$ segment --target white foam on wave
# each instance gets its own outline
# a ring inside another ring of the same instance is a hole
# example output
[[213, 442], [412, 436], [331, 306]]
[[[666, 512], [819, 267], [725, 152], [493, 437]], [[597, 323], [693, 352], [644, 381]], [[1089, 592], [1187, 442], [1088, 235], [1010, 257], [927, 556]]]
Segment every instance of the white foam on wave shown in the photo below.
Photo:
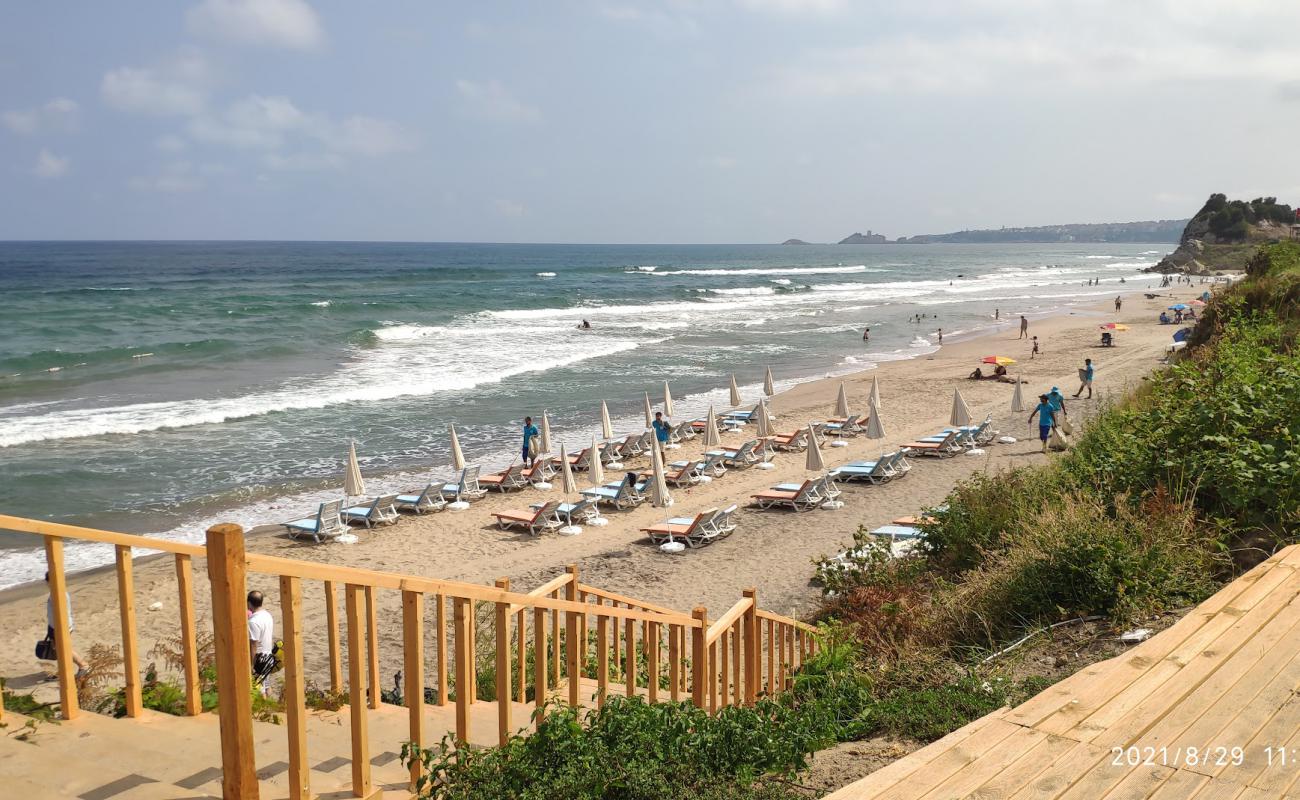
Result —
[[537, 277], [546, 278], [553, 278], [557, 276], [557, 273], [553, 272], [539, 272], [535, 274]]
[[739, 288], [719, 289], [712, 289], [704, 290], [709, 293], [724, 296], [770, 296], [776, 293], [775, 289], [771, 287], [737, 287]]
[[325, 300], [321, 301], [316, 301], [311, 303], [312, 306], [321, 307], [330, 307], [332, 303], [330, 300]]
[[775, 279], [770, 279], [770, 282], [780, 285], [784, 285], [786, 286], [791, 285], [792, 281], [787, 278], [777, 278]]
[[684, 269], [653, 272], [654, 276], [684, 275], [701, 276], [746, 276], [769, 275], [793, 275], [886, 272], [890, 270], [867, 267], [863, 264], [852, 266], [802, 267], [756, 268], [731, 269], [727, 268], [695, 269]]

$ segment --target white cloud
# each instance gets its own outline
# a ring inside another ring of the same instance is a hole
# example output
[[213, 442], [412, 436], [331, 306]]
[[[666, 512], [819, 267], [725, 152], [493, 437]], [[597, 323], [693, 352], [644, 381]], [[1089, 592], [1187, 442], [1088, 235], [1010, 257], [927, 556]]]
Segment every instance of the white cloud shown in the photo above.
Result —
[[173, 115], [187, 116], [201, 113], [205, 104], [205, 92], [188, 80], [176, 79], [149, 68], [122, 67], [104, 74], [101, 84], [101, 96], [105, 103], [118, 110], [164, 116]]
[[523, 204], [519, 202], [507, 199], [499, 199], [493, 202], [493, 207], [500, 216], [511, 218], [520, 218], [528, 215], [529, 209]]
[[735, 167], [738, 163], [736, 158], [725, 155], [717, 155], [701, 159], [701, 165], [721, 169], [730, 169]]
[[282, 147], [287, 135], [296, 132], [307, 131], [324, 124], [301, 111], [286, 97], [251, 95], [234, 103], [220, 116], [203, 115], [192, 120], [189, 127], [190, 134], [199, 141], [230, 146], [235, 148], [272, 150]]
[[310, 5], [302, 0], [204, 0], [187, 13], [188, 30], [197, 35], [232, 42], [238, 44], [307, 50], [316, 48], [323, 44], [325, 37], [318, 17]]
[[79, 106], [74, 101], [60, 96], [49, 101], [39, 108], [7, 111], [0, 115], [0, 119], [12, 132], [24, 135], [33, 135], [40, 132], [62, 132], [75, 129], [78, 119]]
[[263, 164], [270, 169], [280, 171], [292, 171], [301, 172], [330, 170], [341, 168], [344, 164], [344, 159], [337, 154], [326, 152], [304, 152], [288, 154], [270, 153], [263, 158]]
[[70, 158], [57, 156], [43, 147], [39, 153], [33, 172], [36, 176], [46, 179], [56, 179], [64, 177], [70, 170]]
[[175, 161], [164, 165], [156, 175], [132, 178], [128, 183], [131, 188], [141, 191], [148, 191], [172, 194], [193, 192], [203, 188], [204, 182], [200, 176], [200, 171], [208, 174], [219, 170], [207, 169], [198, 171], [191, 162], [183, 161]]
[[497, 80], [475, 81], [462, 79], [455, 82], [457, 90], [471, 111], [478, 116], [499, 121], [530, 123], [540, 121], [541, 112], [535, 107], [516, 99], [510, 91]]
[[188, 146], [187, 142], [179, 136], [168, 134], [158, 137], [155, 141], [155, 147], [163, 152], [176, 153], [185, 150]]
[[369, 157], [378, 157], [413, 150], [414, 146], [413, 138], [403, 127], [391, 121], [364, 116], [353, 115], [334, 125], [326, 127], [321, 137], [328, 145], [342, 153], [349, 153]]
[[737, 0], [737, 5], [746, 10], [782, 14], [824, 14], [836, 12], [842, 10], [846, 5], [845, 0]]
[[700, 25], [692, 15], [670, 3], [666, 8], [657, 8], [648, 3], [638, 5], [624, 3], [602, 2], [597, 5], [597, 11], [602, 17], [617, 23], [638, 25], [660, 36], [668, 38], [693, 38], [700, 35]]

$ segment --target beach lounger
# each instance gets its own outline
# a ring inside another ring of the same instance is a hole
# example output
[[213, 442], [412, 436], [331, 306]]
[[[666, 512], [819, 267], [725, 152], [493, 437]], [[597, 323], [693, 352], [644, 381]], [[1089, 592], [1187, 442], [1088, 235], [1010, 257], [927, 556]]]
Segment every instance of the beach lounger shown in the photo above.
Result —
[[[964, 441], [970, 443], [966, 446], [980, 446], [992, 443], [994, 438], [994, 433], [991, 427], [993, 418], [989, 414], [983, 422], [976, 426], [947, 427], [942, 430], [944, 434], [955, 431], [964, 436]], [[927, 441], [933, 437], [927, 437]]]
[[548, 501], [527, 511], [510, 511], [493, 513], [499, 527], [504, 530], [517, 525], [525, 528], [530, 534], [537, 535], [541, 532], [561, 527], [563, 521], [557, 516], [556, 511], [560, 504], [558, 501]]
[[644, 501], [644, 495], [638, 494], [630, 477], [626, 477], [618, 484], [616, 489], [608, 486], [595, 487], [581, 491], [580, 495], [611, 505], [618, 510], [635, 507]]
[[834, 481], [865, 480], [873, 484], [879, 484], [889, 481], [898, 475], [891, 469], [895, 454], [886, 454], [876, 461], [866, 461], [852, 462], [833, 469], [829, 473], [829, 477]]
[[684, 541], [688, 547], [698, 547], [713, 541], [719, 535], [716, 526], [710, 525], [721, 512], [716, 507], [699, 512], [694, 518], [682, 517], [670, 518], [664, 522], [640, 529], [649, 535], [652, 542], [657, 545], [677, 540]]
[[901, 448], [912, 451], [919, 454], [945, 458], [964, 451], [963, 447], [957, 442], [957, 431], [950, 431], [942, 436], [941, 441], [916, 441], [903, 444]]
[[450, 483], [443, 486], [442, 495], [448, 502], [469, 501], [481, 498], [486, 495], [486, 490], [479, 485], [480, 466], [468, 466], [462, 470], [460, 476], [455, 483]]
[[506, 470], [488, 475], [479, 478], [479, 485], [484, 489], [495, 489], [503, 493], [510, 490], [521, 489], [529, 485], [528, 479], [524, 476], [522, 464], [512, 463]]
[[718, 536], [722, 537], [729, 535], [736, 530], [737, 526], [735, 516], [738, 506], [735, 504], [723, 509], [708, 525], [716, 530]]
[[731, 423], [746, 424], [757, 421], [757, 419], [761, 403], [748, 412], [733, 410], [727, 411], [719, 415], [721, 419]]
[[312, 517], [291, 521], [283, 524], [288, 530], [290, 538], [295, 539], [303, 535], [310, 535], [315, 543], [319, 543], [327, 539], [333, 538], [345, 532], [347, 528], [340, 516], [342, 501], [331, 501], [320, 504], [317, 514]]
[[775, 450], [789, 452], [802, 452], [806, 450], [808, 445], [808, 433], [806, 429], [800, 429], [786, 434], [778, 434], [770, 438], [770, 444]]
[[807, 480], [793, 489], [784, 488], [792, 484], [783, 484], [751, 496], [759, 508], [768, 509], [780, 506], [787, 506], [798, 512], [814, 509], [822, 502], [816, 491], [820, 484], [820, 480]]
[[351, 523], [356, 522], [365, 524], [367, 528], [372, 528], [378, 524], [392, 524], [400, 518], [396, 508], [397, 494], [378, 496], [367, 505], [352, 506], [342, 510], [341, 515], [345, 522]]
[[897, 525], [890, 525], [882, 526], [871, 531], [871, 535], [894, 539], [918, 539], [923, 537], [923, 532], [915, 526]]
[[866, 419], [865, 415], [851, 415], [846, 418], [828, 420], [824, 426], [824, 433], [829, 436], [846, 437], [855, 436], [864, 430], [862, 426]]
[[676, 425], [670, 432], [670, 442], [677, 443], [694, 439], [697, 436], [693, 426], [693, 422], [687, 421]]
[[[562, 518], [566, 524], [571, 526], [579, 523], [588, 521], [598, 516], [597, 503], [594, 498], [584, 498], [575, 503], [565, 502], [558, 502], [554, 512], [557, 518]], [[540, 502], [531, 504], [530, 508], [536, 510], [545, 504]]]
[[558, 473], [558, 469], [556, 466], [556, 459], [548, 456], [537, 459], [532, 467], [522, 469], [522, 475], [526, 482], [532, 484], [548, 481]]
[[759, 452], [760, 441], [756, 439], [746, 442], [734, 450], [724, 450], [708, 451], [704, 454], [711, 457], [720, 456], [725, 464], [730, 467], [741, 468], [746, 468], [760, 462], [762, 458]]
[[[664, 476], [667, 483], [680, 487], [690, 486], [698, 481], [696, 469], [702, 462], [680, 461], [669, 465], [665, 465]], [[641, 479], [648, 479], [653, 477], [653, 471], [647, 470], [640, 473]]]
[[[719, 433], [724, 433], [728, 432], [734, 427], [738, 427], [738, 425], [729, 424], [725, 416], [715, 415], [715, 424]], [[689, 423], [697, 434], [703, 432], [707, 423], [707, 419], [697, 419]]]
[[422, 492], [398, 495], [395, 504], [397, 509], [411, 511], [417, 514], [421, 514], [427, 511], [436, 511], [445, 508], [447, 502], [442, 495], [442, 489], [446, 482], [439, 481], [429, 483]]
[[591, 454], [591, 448], [584, 448], [577, 453], [568, 457], [571, 469], [575, 471], [589, 471], [591, 464], [590, 458]]
[[921, 516], [903, 516], [891, 520], [891, 525], [915, 527], [924, 524], [935, 522], [934, 517], [927, 515]]

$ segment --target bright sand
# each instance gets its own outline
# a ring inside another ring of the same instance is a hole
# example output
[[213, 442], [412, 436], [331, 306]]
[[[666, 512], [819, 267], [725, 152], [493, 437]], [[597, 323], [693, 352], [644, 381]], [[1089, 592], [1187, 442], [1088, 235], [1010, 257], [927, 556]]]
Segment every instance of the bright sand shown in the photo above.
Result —
[[[1028, 340], [1018, 340], [1018, 325], [1013, 320], [989, 335], [944, 346], [930, 357], [883, 363], [875, 370], [802, 384], [774, 398], [770, 405], [781, 433], [830, 416], [839, 381], [845, 381], [852, 410], [865, 413], [871, 379], [879, 378], [886, 439], [852, 438], [847, 446], [823, 450], [827, 467], [879, 455], [883, 449], [938, 431], [947, 424], [953, 389], [959, 387], [977, 422], [991, 412], [995, 428], [1019, 441], [988, 446], [983, 456], [960, 455], [947, 459], [917, 457], [907, 478], [879, 486], [846, 483], [841, 510], [760, 511], [748, 505], [750, 495], [780, 482], [801, 481], [806, 475], [802, 453], [777, 454], [773, 470], [734, 470], [708, 484], [673, 490], [673, 508], [607, 512], [607, 527], [586, 527], [578, 536], [541, 535], [498, 530], [490, 514], [560, 494], [529, 489], [476, 501], [468, 511], [403, 517], [399, 523], [370, 532], [357, 530], [359, 541], [350, 545], [291, 541], [276, 527], [247, 537], [250, 550], [287, 557], [484, 584], [508, 575], [515, 590], [529, 590], [577, 563], [583, 583], [685, 611], [702, 604], [716, 618], [740, 598], [742, 589], [755, 586], [761, 607], [801, 618], [816, 609], [819, 591], [812, 583], [814, 558], [846, 549], [858, 525], [875, 527], [941, 502], [956, 482], [976, 471], [1001, 469], [1042, 462], [1036, 429], [1026, 424], [1037, 395], [1059, 385], [1073, 421], [1085, 420], [1107, 397], [1115, 398], [1158, 367], [1175, 327], [1156, 324], [1156, 315], [1176, 297], [1184, 301], [1200, 294], [1204, 286], [1184, 286], [1154, 300], [1127, 293], [1122, 313], [1114, 316], [1111, 304], [1030, 322], [1029, 333], [1039, 336], [1042, 352], [1031, 361]], [[0, 656], [0, 672], [13, 690], [39, 685], [52, 666], [33, 660], [33, 645], [45, 632], [45, 591], [30, 585], [0, 594], [0, 629], [9, 632]], [[135, 573], [142, 664], [156, 641], [175, 636], [179, 628], [174, 574], [171, 558], [139, 560]], [[114, 573], [100, 570], [70, 579], [77, 649], [84, 654], [94, 642], [121, 643]], [[673, 555], [661, 554], [638, 529], [666, 518], [739, 503], [737, 532], [709, 546]], [[303, 585], [306, 669], [319, 680], [327, 669], [322, 585], [309, 581]], [[381, 591], [379, 601], [381, 674], [390, 677], [401, 667], [401, 618], [398, 592]], [[983, 356], [994, 354], [1019, 359], [1009, 372], [1025, 377], [1023, 414], [1009, 411], [1013, 385], [965, 379]], [[208, 626], [210, 602], [204, 561], [195, 562], [195, 599], [202, 630]], [[1093, 400], [1072, 400], [1085, 356], [1095, 359], [1096, 377]], [[267, 593], [268, 606], [279, 623], [278, 581], [253, 574], [248, 584]], [[1099, 348], [1100, 323], [1122, 320], [1131, 330], [1116, 334], [1116, 348]], [[734, 446], [753, 435], [752, 425], [744, 432], [723, 437], [723, 445]], [[669, 454], [682, 459], [702, 450], [696, 440]], [[586, 474], [577, 474], [580, 489], [590, 485]], [[846, 354], [860, 344], [846, 336]], [[628, 468], [644, 469], [643, 458]]]

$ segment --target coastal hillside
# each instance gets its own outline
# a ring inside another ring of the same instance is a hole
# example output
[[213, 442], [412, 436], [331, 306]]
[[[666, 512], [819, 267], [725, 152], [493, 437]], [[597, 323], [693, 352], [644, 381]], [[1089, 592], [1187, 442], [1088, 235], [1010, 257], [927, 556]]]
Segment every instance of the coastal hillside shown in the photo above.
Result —
[[1221, 270], [1244, 270], [1248, 259], [1260, 244], [1288, 239], [1292, 225], [1300, 221], [1291, 206], [1279, 203], [1275, 197], [1261, 197], [1250, 201], [1228, 200], [1223, 193], [1214, 193], [1186, 225], [1179, 239], [1179, 247], [1148, 271], [1164, 273], [1183, 272], [1200, 275], [1213, 274]]
[[971, 230], [939, 234], [927, 234], [898, 238], [898, 243], [917, 244], [940, 243], [1049, 243], [1056, 242], [1089, 243], [1172, 242], [1178, 240], [1188, 220], [1160, 220], [1116, 223], [1080, 224]]

